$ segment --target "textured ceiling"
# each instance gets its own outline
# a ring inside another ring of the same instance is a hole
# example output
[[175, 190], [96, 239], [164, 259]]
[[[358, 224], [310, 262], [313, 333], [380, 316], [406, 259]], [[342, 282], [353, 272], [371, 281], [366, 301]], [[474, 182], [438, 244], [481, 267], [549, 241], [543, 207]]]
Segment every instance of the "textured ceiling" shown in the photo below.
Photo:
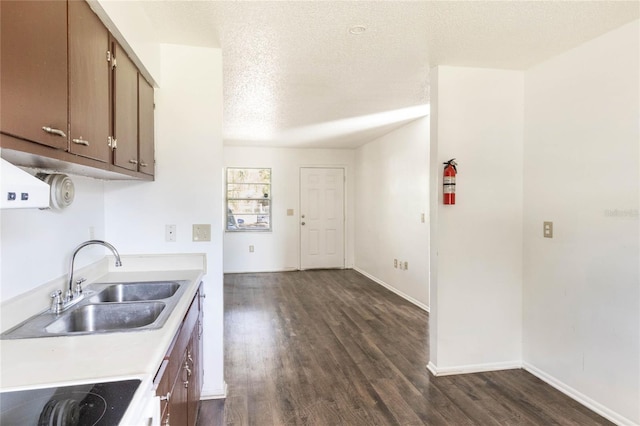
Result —
[[[320, 147], [356, 147], [417, 117], [425, 108], [410, 108], [429, 103], [429, 69], [437, 65], [524, 69], [639, 17], [640, 3], [631, 1], [365, 1], [142, 1], [161, 42], [223, 48], [224, 134], [225, 144]], [[367, 28], [361, 35], [350, 34], [349, 29], [357, 24]]]

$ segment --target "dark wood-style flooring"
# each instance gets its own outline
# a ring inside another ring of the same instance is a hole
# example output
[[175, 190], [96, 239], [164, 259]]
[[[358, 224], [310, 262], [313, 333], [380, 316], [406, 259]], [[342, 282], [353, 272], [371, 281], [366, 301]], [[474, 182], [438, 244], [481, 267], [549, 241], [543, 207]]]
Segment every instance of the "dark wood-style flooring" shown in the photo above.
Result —
[[321, 270], [297, 272], [225, 275], [225, 378], [228, 385], [228, 397], [224, 400], [202, 401], [198, 425], [426, 425], [602, 425], [611, 423], [523, 370], [515, 370], [434, 378], [428, 371], [428, 314], [353, 270]]

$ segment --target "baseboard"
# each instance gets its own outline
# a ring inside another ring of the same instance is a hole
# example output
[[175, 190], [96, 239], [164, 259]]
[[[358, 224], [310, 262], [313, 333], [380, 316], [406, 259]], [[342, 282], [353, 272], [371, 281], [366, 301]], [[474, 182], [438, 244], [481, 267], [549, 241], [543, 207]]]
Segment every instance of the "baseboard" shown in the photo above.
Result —
[[507, 362], [491, 363], [467, 365], [463, 365], [451, 367], [438, 367], [433, 363], [430, 360], [426, 368], [435, 376], [444, 376], [462, 374], [467, 374], [503, 370], [518, 369], [522, 368], [522, 363], [519, 361], [511, 361]]
[[597, 402], [549, 374], [526, 362], [523, 362], [523, 369], [580, 403], [593, 411], [618, 425], [638, 426], [638, 424]]
[[371, 280], [391, 291], [406, 300], [429, 313], [429, 306], [404, 293], [396, 288], [390, 285], [370, 274], [359, 268], [354, 266], [353, 269]]
[[265, 273], [270, 273], [287, 272], [298, 271], [299, 269], [295, 267], [289, 267], [291, 268], [276, 269], [262, 270], [258, 270], [236, 271], [223, 271], [223, 274], [244, 274]]
[[214, 390], [210, 390], [204, 389], [202, 390], [200, 400], [202, 400], [223, 399], [227, 397], [228, 391], [228, 386], [226, 382], [223, 382], [224, 386], [223, 390], [218, 389]]

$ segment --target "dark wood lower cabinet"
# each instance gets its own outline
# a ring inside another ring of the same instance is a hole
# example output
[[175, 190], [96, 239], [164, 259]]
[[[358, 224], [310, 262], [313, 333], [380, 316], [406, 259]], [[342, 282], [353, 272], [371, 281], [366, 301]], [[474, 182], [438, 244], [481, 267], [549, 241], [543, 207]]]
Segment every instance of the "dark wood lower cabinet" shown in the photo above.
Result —
[[161, 397], [161, 425], [174, 425], [183, 426], [196, 424], [202, 383], [202, 314], [201, 305], [202, 285], [201, 285], [184, 320], [181, 328], [174, 339], [162, 365], [157, 374], [155, 382], [159, 384], [155, 394]]

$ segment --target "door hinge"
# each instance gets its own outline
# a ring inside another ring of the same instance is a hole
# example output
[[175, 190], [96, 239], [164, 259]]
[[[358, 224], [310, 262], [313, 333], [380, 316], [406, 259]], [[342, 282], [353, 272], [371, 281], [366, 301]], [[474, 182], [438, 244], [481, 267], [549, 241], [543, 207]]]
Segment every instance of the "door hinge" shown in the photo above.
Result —
[[108, 49], [106, 53], [106, 58], [107, 62], [110, 62], [111, 61], [111, 57], [112, 57], [111, 53]]
[[114, 56], [111, 62], [112, 62], [112, 69], [115, 69], [117, 66], [117, 60]]

